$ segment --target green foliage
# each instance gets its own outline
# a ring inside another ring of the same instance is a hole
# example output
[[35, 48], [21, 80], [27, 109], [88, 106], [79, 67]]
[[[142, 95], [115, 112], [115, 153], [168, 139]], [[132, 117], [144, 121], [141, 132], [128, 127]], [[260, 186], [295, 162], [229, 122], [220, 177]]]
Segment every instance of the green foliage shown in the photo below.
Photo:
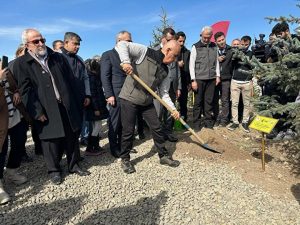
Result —
[[170, 23], [166, 12], [162, 6], [161, 11], [162, 9], [160, 16], [159, 14], [161, 24], [159, 25], [161, 26], [156, 26], [154, 30], [152, 31], [153, 41], [150, 41], [150, 47], [155, 47], [159, 45], [161, 41], [162, 33], [164, 29], [169, 27], [174, 28], [174, 26]]
[[[272, 50], [278, 57], [278, 61], [270, 63], [261, 63], [257, 58], [253, 57], [250, 59], [242, 52], [238, 50], [235, 50], [234, 57], [241, 59], [243, 64], [247, 64], [251, 65], [253, 69], [250, 71], [243, 71], [251, 74], [258, 79], [260, 83], [266, 82], [271, 83], [280, 96], [261, 96], [253, 101], [255, 108], [260, 115], [270, 116], [277, 115], [287, 115], [285, 123], [290, 124], [293, 129], [295, 129], [298, 134], [298, 138], [296, 146], [299, 150], [300, 144], [300, 103], [296, 103], [295, 99], [300, 90], [300, 42], [298, 38], [291, 36], [285, 40], [278, 38], [272, 44]], [[289, 23], [295, 23], [300, 24], [300, 18], [290, 16], [288, 17], [280, 17], [278, 18], [268, 17], [269, 22], [280, 22], [285, 21]], [[287, 104], [281, 104], [279, 100], [282, 96], [286, 96], [285, 98], [289, 100]]]

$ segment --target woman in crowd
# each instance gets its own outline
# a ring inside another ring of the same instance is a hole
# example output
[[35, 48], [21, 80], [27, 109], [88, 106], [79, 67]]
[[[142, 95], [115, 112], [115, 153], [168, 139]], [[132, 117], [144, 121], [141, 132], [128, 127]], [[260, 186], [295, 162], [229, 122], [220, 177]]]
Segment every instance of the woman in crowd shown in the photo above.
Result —
[[[17, 169], [20, 167], [22, 155], [27, 137], [26, 135], [27, 129], [27, 123], [24, 119], [29, 119], [24, 106], [21, 102], [20, 96], [17, 87], [16, 83], [12, 75], [9, 70], [6, 68], [0, 71], [1, 102], [1, 112], [3, 112], [3, 115], [1, 113], [1, 123], [4, 125], [0, 128], [1, 130], [0, 144], [1, 149], [0, 158], [0, 204], [4, 204], [10, 200], [9, 195], [4, 191], [3, 186], [3, 176], [6, 156], [8, 151], [8, 138], [9, 136], [10, 148], [9, 156], [8, 158], [6, 168], [6, 178], [14, 183], [18, 185], [25, 183], [27, 180], [27, 178], [17, 173]], [[6, 122], [8, 117], [8, 124]], [[5, 111], [7, 115], [4, 115]], [[5, 133], [7, 128], [7, 134]]]
[[108, 111], [106, 107], [106, 101], [103, 90], [100, 75], [100, 58], [101, 57], [97, 56], [93, 58], [86, 60], [85, 64], [89, 77], [91, 93], [91, 104], [87, 107], [86, 112], [86, 121], [92, 121], [92, 130], [90, 133], [88, 140], [88, 146], [87, 144], [85, 155], [92, 156], [99, 155], [103, 153], [103, 149], [99, 145], [100, 136], [102, 128], [102, 120], [107, 119], [108, 115]]

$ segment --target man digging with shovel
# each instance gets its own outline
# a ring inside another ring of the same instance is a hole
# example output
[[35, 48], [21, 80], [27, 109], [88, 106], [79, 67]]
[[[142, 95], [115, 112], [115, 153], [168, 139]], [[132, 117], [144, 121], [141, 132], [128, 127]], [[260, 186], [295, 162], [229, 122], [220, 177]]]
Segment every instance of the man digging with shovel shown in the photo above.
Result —
[[[121, 100], [121, 117], [122, 125], [121, 154], [120, 154], [122, 170], [126, 173], [133, 173], [136, 171], [133, 164], [130, 161], [130, 151], [132, 148], [136, 116], [137, 112], [141, 112], [143, 117], [149, 126], [151, 130], [154, 143], [157, 149], [160, 160], [160, 164], [175, 167], [179, 166], [180, 162], [176, 160], [173, 160], [169, 152], [165, 147], [165, 141], [160, 122], [153, 104], [153, 98], [151, 94], [129, 75], [126, 79], [119, 96]], [[166, 79], [168, 74], [168, 69], [167, 65], [175, 61], [180, 51], [180, 46], [174, 39], [165, 44], [163, 48], [156, 51], [143, 45], [130, 42], [120, 41], [115, 48], [120, 57], [122, 67], [126, 74], [130, 75], [134, 73], [139, 75], [140, 78], [154, 91], [158, 90], [158, 92], [162, 99], [173, 109], [172, 116], [176, 119], [180, 119], [180, 113], [176, 110], [175, 106], [171, 100], [168, 93], [170, 85], [169, 79]]]

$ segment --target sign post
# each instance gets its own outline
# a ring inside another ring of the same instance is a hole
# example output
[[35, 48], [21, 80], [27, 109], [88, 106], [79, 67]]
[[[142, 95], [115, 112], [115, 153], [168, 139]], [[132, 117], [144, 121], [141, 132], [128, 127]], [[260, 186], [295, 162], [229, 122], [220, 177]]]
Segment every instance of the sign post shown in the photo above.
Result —
[[267, 117], [256, 115], [254, 119], [249, 126], [251, 128], [262, 132], [262, 157], [261, 155], [262, 163], [262, 168], [264, 172], [265, 170], [265, 136], [266, 132], [268, 135], [273, 129], [277, 123], [279, 119], [275, 119]]
[[261, 152], [262, 156], [261, 158], [262, 160], [262, 168], [264, 172], [265, 170], [265, 134], [266, 133], [262, 132], [262, 154]]

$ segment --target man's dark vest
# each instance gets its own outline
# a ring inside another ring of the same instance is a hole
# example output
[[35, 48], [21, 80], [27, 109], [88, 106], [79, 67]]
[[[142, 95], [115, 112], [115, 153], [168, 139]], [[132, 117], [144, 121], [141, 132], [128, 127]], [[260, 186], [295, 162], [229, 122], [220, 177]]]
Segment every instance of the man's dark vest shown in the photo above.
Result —
[[216, 78], [216, 73], [217, 53], [217, 48], [215, 44], [211, 42], [207, 45], [204, 44], [200, 41], [195, 44], [194, 45], [196, 49], [197, 55], [196, 53], [195, 68], [195, 75], [196, 79], [205, 80], [207, 80]]
[[[143, 61], [139, 64], [135, 64], [135, 73], [154, 91], [156, 91], [158, 87], [161, 83], [168, 75], [166, 71], [162, 68], [160, 64], [153, 59], [146, 55]], [[130, 76], [127, 77], [121, 90], [119, 97], [126, 100], [138, 105], [146, 106], [152, 103], [153, 101], [152, 95], [136, 81]]]

